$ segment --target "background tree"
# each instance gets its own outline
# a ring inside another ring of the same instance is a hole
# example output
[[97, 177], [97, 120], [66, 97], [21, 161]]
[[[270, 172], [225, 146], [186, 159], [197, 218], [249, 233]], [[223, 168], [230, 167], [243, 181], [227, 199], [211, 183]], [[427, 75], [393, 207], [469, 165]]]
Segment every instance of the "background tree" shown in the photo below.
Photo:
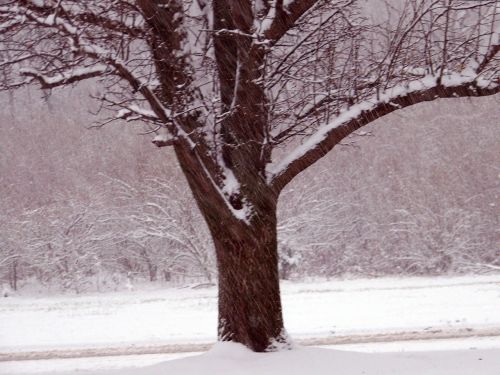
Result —
[[359, 128], [387, 114], [421, 102], [445, 98], [493, 95], [499, 91], [497, 16], [497, 2], [440, 1], [414, 0], [387, 7], [387, 16], [382, 21], [370, 18], [355, 0], [337, 1], [306, 0], [240, 1], [215, 0], [210, 4], [204, 1], [159, 0], [117, 1], [53, 1], [5, 0], [0, 7], [0, 29], [3, 37], [2, 88], [11, 89], [37, 81], [43, 89], [51, 89], [91, 78], [100, 78], [105, 90], [98, 98], [107, 109], [119, 109], [110, 119], [144, 120], [157, 146], [172, 145], [190, 188], [210, 231], [216, 251], [219, 276], [219, 339], [241, 342], [257, 352], [274, 347], [274, 341], [286, 341], [279, 297], [276, 210], [279, 193], [291, 180]]
[[201, 216], [193, 204], [190, 204], [191, 196], [182, 186], [177, 186], [174, 177], [169, 180], [150, 178], [144, 179], [138, 187], [120, 180], [108, 178], [108, 183], [112, 185], [112, 190], [115, 194], [115, 202], [114, 219], [120, 227], [120, 244], [129, 251], [128, 256], [123, 256], [128, 262], [132, 258], [138, 259], [146, 264], [150, 281], [155, 281], [160, 277], [169, 282], [173, 275], [189, 275], [194, 278], [198, 277], [211, 283], [215, 274], [215, 267], [210, 236]]
[[[353, 192], [331, 191], [327, 170], [315, 174], [307, 173], [302, 178], [303, 182], [296, 188], [291, 187], [283, 192], [280, 198], [280, 206], [278, 212], [278, 242], [280, 275], [281, 279], [290, 279], [293, 275], [300, 276], [331, 276], [343, 274], [345, 270], [343, 266], [344, 256], [349, 257], [352, 253], [351, 248], [360, 247], [364, 236], [359, 234], [360, 218], [354, 212], [356, 203], [352, 198]], [[334, 175], [333, 179], [341, 176]]]

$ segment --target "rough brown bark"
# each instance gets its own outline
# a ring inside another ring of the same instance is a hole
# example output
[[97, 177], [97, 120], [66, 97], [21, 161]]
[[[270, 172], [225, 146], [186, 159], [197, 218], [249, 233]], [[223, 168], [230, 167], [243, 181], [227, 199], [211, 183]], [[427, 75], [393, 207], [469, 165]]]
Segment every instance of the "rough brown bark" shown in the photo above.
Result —
[[[240, 191], [229, 198], [229, 203], [236, 210], [242, 209], [245, 204], [253, 210], [248, 223], [238, 219], [222, 205], [215, 204], [218, 198], [215, 194], [208, 194], [205, 186], [199, 186], [200, 180], [195, 178], [190, 184], [201, 211], [210, 229], [216, 250], [219, 280], [219, 340], [239, 342], [258, 352], [270, 350], [273, 343], [285, 340], [279, 286], [276, 213], [277, 195], [266, 183], [265, 167], [270, 158], [270, 151], [266, 145], [267, 132], [269, 128], [266, 97], [262, 86], [258, 82], [262, 79], [265, 51], [262, 46], [254, 45], [249, 35], [252, 23], [251, 3], [246, 1], [235, 2], [224, 0], [214, 0], [214, 28], [222, 31], [214, 37], [214, 43], [223, 112], [227, 113], [221, 123], [223, 161], [234, 173], [240, 184]], [[237, 28], [247, 34], [236, 36], [226, 32]], [[191, 168], [183, 168], [187, 176], [195, 177]]]
[[218, 333], [220, 341], [233, 341], [241, 343], [255, 351], [260, 352], [272, 349], [270, 345], [277, 340], [283, 339], [283, 323], [279, 284], [277, 243], [276, 222], [276, 210], [271, 208], [266, 212], [260, 212], [259, 220], [250, 225], [237, 220], [225, 223], [217, 222], [210, 223], [216, 251], [219, 276], [219, 304]]
[[260, 352], [273, 349], [271, 344], [285, 341], [279, 285], [276, 214], [277, 202], [277, 194], [266, 185], [264, 180], [254, 174], [247, 175], [245, 190], [254, 192], [246, 198], [254, 211], [249, 222], [237, 219], [229, 209], [226, 202], [221, 201], [221, 196], [207, 179], [192, 150], [177, 143], [176, 152], [180, 164], [199, 208], [210, 230], [216, 251], [219, 284], [218, 325], [218, 337], [220, 341], [231, 341], [243, 344], [254, 351]]

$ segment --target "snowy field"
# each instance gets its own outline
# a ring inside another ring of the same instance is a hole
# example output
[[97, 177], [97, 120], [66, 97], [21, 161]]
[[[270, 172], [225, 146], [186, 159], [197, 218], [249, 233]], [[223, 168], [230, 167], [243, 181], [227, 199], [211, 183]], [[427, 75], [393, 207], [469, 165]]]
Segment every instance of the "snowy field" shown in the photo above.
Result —
[[[289, 333], [297, 340], [317, 338], [324, 339], [353, 336], [366, 337], [389, 333], [456, 332], [476, 332], [500, 334], [500, 275], [475, 277], [385, 279], [318, 282], [284, 283], [282, 287], [285, 320]], [[168, 289], [73, 296], [41, 297], [20, 296], [0, 299], [0, 354], [54, 350], [80, 350], [91, 348], [135, 348], [145, 346], [212, 343], [215, 339], [216, 315], [216, 288], [202, 289]], [[403, 358], [432, 363], [423, 359], [429, 351], [464, 350], [464, 361], [481, 362], [481, 366], [490, 366], [495, 356], [500, 361], [500, 339], [493, 337], [406, 343], [402, 342], [336, 346], [341, 349], [359, 352], [380, 352], [363, 357], [367, 363], [378, 363], [391, 354], [381, 352], [407, 352], [406, 356], [400, 353], [394, 359], [396, 364]], [[148, 365], [193, 353], [149, 355], [38, 361], [0, 362], [0, 374], [41, 373], [48, 371], [57, 374], [72, 370], [99, 370]], [[348, 362], [352, 360], [352, 353], [332, 354], [339, 351], [313, 351], [301, 349], [293, 353], [321, 357], [326, 363], [339, 355]], [[221, 349], [217, 347], [207, 355], [199, 357], [193, 362], [204, 366], [220, 353]], [[168, 365], [155, 365], [161, 372], [152, 371], [146, 374], [191, 374], [187, 369], [177, 372], [167, 369]], [[291, 361], [283, 354], [274, 356], [280, 366]], [[498, 372], [469, 372], [479, 375], [500, 374], [500, 363], [496, 363]], [[448, 363], [444, 352], [436, 356], [438, 363]], [[229, 352], [235, 351], [246, 357], [253, 357], [252, 353], [243, 354], [236, 348], [229, 348]], [[397, 372], [383, 372], [389, 374], [404, 374]], [[454, 375], [468, 372], [449, 372]], [[449, 374], [443, 370], [435, 374]], [[254, 361], [265, 363], [267, 359]], [[419, 372], [427, 375], [435, 372]]]
[[[169, 289], [72, 296], [46, 297], [16, 297], [0, 299], [0, 352], [137, 345], [144, 344], [151, 345], [214, 342], [216, 337], [216, 287], [206, 289]], [[387, 332], [441, 329], [479, 329], [500, 328], [500, 276], [484, 276], [480, 277], [387, 279], [296, 283], [283, 283], [282, 288], [285, 320], [288, 331], [294, 338], [329, 337]]]

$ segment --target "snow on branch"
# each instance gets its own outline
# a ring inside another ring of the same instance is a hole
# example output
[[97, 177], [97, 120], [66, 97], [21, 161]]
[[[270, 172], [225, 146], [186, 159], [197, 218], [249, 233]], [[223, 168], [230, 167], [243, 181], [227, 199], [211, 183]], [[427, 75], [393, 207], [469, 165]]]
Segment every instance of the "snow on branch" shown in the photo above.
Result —
[[122, 119], [130, 121], [137, 118], [141, 118], [146, 119], [150, 121], [157, 121], [158, 119], [154, 111], [140, 107], [136, 105], [130, 105], [125, 108], [119, 110], [116, 116], [117, 119]]
[[239, 191], [240, 185], [231, 169], [224, 166], [222, 166], [224, 179], [222, 187], [213, 179], [212, 175], [203, 162], [198, 154], [195, 154], [208, 180], [212, 186], [218, 193], [218, 197], [228, 209], [232, 216], [246, 224], [250, 224], [250, 220], [252, 216], [252, 206], [244, 201], [241, 208], [234, 207], [231, 201], [232, 196]]
[[10, 30], [14, 27], [20, 24], [22, 21], [18, 19], [9, 19], [11, 20], [7, 20], [7, 21], [0, 24], [0, 34], [7, 32]]
[[138, 23], [134, 20], [130, 25], [124, 22], [121, 22], [116, 19], [110, 19], [94, 13], [86, 12], [88, 13], [77, 14], [73, 17], [78, 20], [94, 25], [98, 26], [110, 31], [128, 35], [131, 37], [144, 37], [146, 34], [145, 30], [141, 27], [139, 27], [134, 23]]
[[283, 1], [280, 1], [280, 4], [276, 4], [279, 2], [277, 0], [273, 0], [270, 5], [270, 6], [269, 10], [264, 18], [260, 23], [258, 27], [257, 33], [263, 35], [264, 35], [266, 31], [270, 28], [275, 20], [278, 11], [283, 9]]
[[298, 174], [324, 156], [336, 145], [346, 137], [362, 127], [394, 111], [416, 104], [441, 98], [471, 97], [492, 95], [500, 92], [500, 82], [485, 79], [470, 70], [459, 73], [449, 73], [443, 76], [427, 76], [422, 79], [413, 81], [403, 85], [397, 86], [378, 96], [361, 102], [344, 111], [333, 121], [320, 127], [300, 145], [278, 162], [267, 166], [268, 182], [279, 191]]
[[66, 19], [59, 17], [54, 14], [51, 14], [45, 17], [36, 13], [30, 9], [17, 5], [13, 6], [4, 6], [0, 7], [0, 13], [6, 14], [10, 14], [13, 20], [21, 22], [29, 21], [34, 22], [40, 26], [51, 27], [55, 27], [69, 34], [77, 34], [78, 29], [74, 26]]
[[64, 35], [70, 38], [71, 48], [74, 54], [100, 62], [93, 68], [79, 68], [67, 73], [60, 73], [53, 77], [33, 69], [22, 69], [21, 74], [38, 79], [44, 88], [50, 88], [101, 75], [109, 70], [127, 82], [135, 92], [141, 93], [151, 107], [153, 113], [138, 113], [143, 116], [155, 117], [162, 122], [171, 126], [170, 130], [174, 136], [185, 138], [189, 144], [193, 143], [177, 121], [172, 121], [172, 112], [165, 107], [149, 85], [140, 78], [127, 66], [127, 62], [118, 57], [114, 51], [106, 49], [84, 37], [85, 33], [68, 20], [52, 14], [47, 17], [41, 16], [26, 8], [16, 7], [17, 17], [25, 17], [31, 21], [43, 27], [56, 29]]
[[[257, 34], [260, 39], [268, 40], [273, 44], [279, 40], [292, 28], [296, 26], [296, 22], [315, 9], [322, 2], [319, 0], [274, 0], [271, 1], [267, 12], [263, 19], [256, 21]], [[335, 5], [336, 8], [341, 9], [346, 8], [354, 3], [354, 0], [346, 0]]]
[[[62, 73], [52, 76], [34, 69], [22, 69], [21, 74], [35, 78], [41, 83], [43, 88], [50, 88], [101, 75], [109, 69], [116, 75], [127, 81], [134, 91], [140, 92], [149, 103], [156, 116], [164, 123], [174, 123], [170, 120], [171, 114], [170, 110], [166, 109], [150, 87], [133, 73], [127, 66], [127, 62], [118, 57], [113, 51], [106, 49], [84, 37], [85, 33], [67, 19], [52, 14], [46, 17], [37, 14], [29, 9], [17, 6], [13, 8], [9, 7], [0, 7], [0, 11], [5, 12], [10, 12], [16, 15], [14, 18], [25, 18], [44, 28], [52, 28], [57, 30], [63, 35], [69, 37], [72, 51], [75, 55], [89, 58], [99, 63], [95, 67], [83, 68], [76, 68], [69, 72]], [[179, 129], [171, 129], [179, 135], [185, 135], [185, 133], [181, 128], [177, 127]]]
[[1, 260], [0, 261], [0, 266], [2, 266], [10, 261], [21, 257], [20, 256], [19, 254], [12, 254], [14, 255], [10, 255], [5, 258]]
[[50, 76], [47, 75], [35, 69], [29, 68], [22, 68], [19, 70], [21, 75], [34, 78], [40, 82], [42, 89], [49, 89], [73, 83], [87, 79], [101, 76], [107, 72], [109, 72], [109, 67], [103, 64], [99, 64], [94, 66], [82, 68], [76, 68]]
[[317, 4], [320, 0], [273, 0], [266, 15], [259, 25], [258, 32], [261, 38], [267, 39], [275, 42], [281, 38], [295, 23], [296, 21]]
[[164, 147], [173, 145], [174, 143], [175, 138], [174, 138], [168, 134], [159, 134], [155, 136], [152, 142], [155, 146], [160, 147]]

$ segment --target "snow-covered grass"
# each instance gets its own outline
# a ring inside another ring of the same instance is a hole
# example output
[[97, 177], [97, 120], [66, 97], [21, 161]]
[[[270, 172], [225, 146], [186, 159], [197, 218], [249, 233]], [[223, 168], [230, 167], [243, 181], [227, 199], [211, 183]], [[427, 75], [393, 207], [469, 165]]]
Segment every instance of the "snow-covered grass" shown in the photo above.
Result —
[[[122, 292], [74, 296], [42, 297], [12, 297], [0, 299], [0, 352], [99, 347], [214, 342], [216, 337], [216, 287], [204, 289], [174, 289]], [[282, 288], [286, 327], [293, 338], [330, 337], [358, 334], [368, 334], [436, 329], [500, 328], [500, 275], [475, 277], [384, 279], [317, 282], [283, 283]]]

